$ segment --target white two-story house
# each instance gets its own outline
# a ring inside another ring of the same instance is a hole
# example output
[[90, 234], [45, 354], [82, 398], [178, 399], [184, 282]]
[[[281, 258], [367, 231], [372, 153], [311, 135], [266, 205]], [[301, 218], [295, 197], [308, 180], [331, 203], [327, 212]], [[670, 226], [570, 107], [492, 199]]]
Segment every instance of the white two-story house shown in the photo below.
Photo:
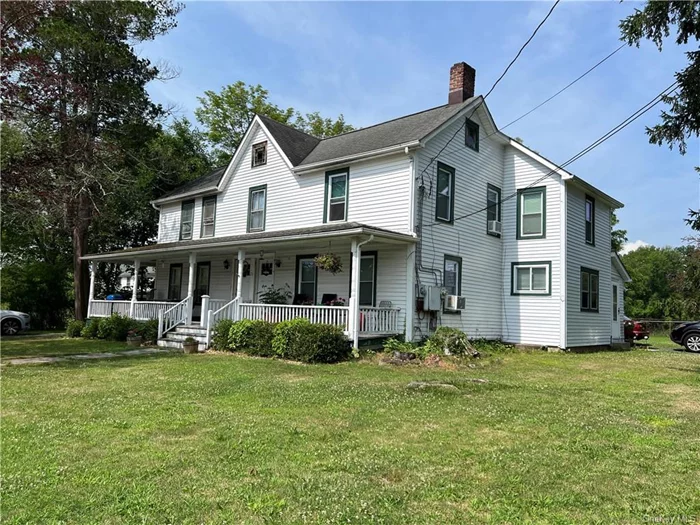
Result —
[[[490, 338], [518, 344], [565, 348], [605, 345], [621, 339], [623, 288], [629, 277], [615, 254], [611, 254], [610, 213], [623, 204], [499, 131], [482, 96], [474, 96], [475, 70], [463, 62], [451, 67], [448, 104], [348, 133], [320, 140], [263, 116], [255, 117], [229, 164], [152, 202], [161, 213], [157, 243], [144, 247], [86, 256], [94, 264], [88, 316], [97, 317], [119, 312], [139, 319], [158, 318], [163, 345], [192, 333], [206, 339], [213, 324], [221, 318], [279, 321], [297, 317], [340, 326], [357, 346], [362, 340], [403, 334], [409, 341], [427, 337], [441, 324], [458, 328], [475, 338]], [[94, 297], [94, 268], [101, 260], [156, 267], [154, 301], [110, 301]], [[335, 273], [319, 268], [314, 258], [330, 254], [343, 264]], [[288, 290], [287, 304], [263, 304], [269, 289]]]

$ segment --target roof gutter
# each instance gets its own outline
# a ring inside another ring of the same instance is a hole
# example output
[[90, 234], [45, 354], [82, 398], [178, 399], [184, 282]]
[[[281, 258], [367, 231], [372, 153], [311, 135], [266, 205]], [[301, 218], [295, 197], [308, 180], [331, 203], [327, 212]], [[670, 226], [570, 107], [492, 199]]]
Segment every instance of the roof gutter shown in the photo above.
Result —
[[348, 156], [335, 158], [306, 165], [296, 166], [293, 171], [297, 174], [301, 174], [332, 166], [373, 158], [389, 155], [406, 151], [406, 147], [410, 150], [422, 147], [421, 141], [413, 141], [371, 151]]
[[152, 206], [156, 206], [167, 203], [181, 200], [188, 197], [199, 196], [197, 195], [214, 192], [219, 192], [217, 185], [204, 188], [202, 188], [188, 192], [167, 197], [156, 199], [150, 202]]
[[586, 191], [591, 194], [605, 201], [610, 204], [612, 208], [623, 208], [624, 204], [618, 201], [582, 179], [574, 175], [571, 180], [571, 182], [581, 187]]

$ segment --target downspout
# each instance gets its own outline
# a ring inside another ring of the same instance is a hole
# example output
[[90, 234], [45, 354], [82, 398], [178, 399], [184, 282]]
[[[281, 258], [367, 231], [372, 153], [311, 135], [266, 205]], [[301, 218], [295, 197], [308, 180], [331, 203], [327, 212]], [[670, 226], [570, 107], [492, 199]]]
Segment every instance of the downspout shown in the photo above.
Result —
[[361, 247], [374, 239], [374, 235], [372, 234], [364, 241], [357, 243], [354, 248], [353, 257], [355, 264], [352, 269], [351, 284], [352, 315], [351, 320], [352, 324], [351, 328], [351, 332], [353, 340], [353, 348], [358, 348], [359, 342], [359, 298], [358, 283], [361, 259]]

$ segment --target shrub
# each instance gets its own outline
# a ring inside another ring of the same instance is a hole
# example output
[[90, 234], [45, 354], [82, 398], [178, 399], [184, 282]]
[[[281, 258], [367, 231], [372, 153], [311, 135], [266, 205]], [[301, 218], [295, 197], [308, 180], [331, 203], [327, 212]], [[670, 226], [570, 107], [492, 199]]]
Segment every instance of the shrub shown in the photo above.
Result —
[[125, 341], [129, 331], [137, 326], [136, 322], [130, 318], [116, 313], [115, 313], [108, 317], [102, 319], [97, 330], [97, 338], [118, 341]]
[[499, 340], [490, 340], [481, 338], [471, 341], [472, 346], [479, 352], [483, 354], [506, 353], [517, 351], [513, 345], [505, 343]]
[[415, 344], [411, 342], [403, 341], [396, 338], [392, 338], [385, 341], [383, 345], [384, 352], [391, 353], [398, 352], [404, 354], [414, 354], [418, 357], [422, 358], [426, 357], [428, 353], [424, 347]]
[[144, 321], [139, 323], [139, 331], [143, 338], [144, 342], [149, 343], [154, 343], [157, 341], [158, 333], [158, 321], [159, 320], [155, 319]]
[[229, 349], [229, 339], [231, 328], [233, 324], [233, 321], [229, 319], [222, 319], [216, 323], [212, 331], [212, 337], [211, 344], [212, 348], [222, 351]]
[[242, 351], [250, 355], [269, 357], [274, 355], [272, 345], [272, 341], [274, 330], [274, 324], [261, 320], [242, 320], [232, 323], [229, 334], [229, 348], [234, 351]]
[[440, 354], [464, 356], [466, 355], [475, 357], [479, 355], [478, 351], [472, 346], [468, 339], [467, 334], [459, 330], [449, 327], [441, 326], [436, 331], [428, 340], [425, 345], [425, 349], [428, 354]]
[[87, 323], [81, 331], [81, 336], [85, 338], [97, 338], [99, 330], [102, 320], [102, 318], [94, 318], [88, 320]]
[[73, 319], [68, 322], [66, 332], [66, 336], [71, 338], [75, 338], [80, 337], [85, 327], [85, 323], [82, 321]]
[[300, 318], [279, 323], [275, 328], [272, 346], [276, 355], [283, 358], [310, 363], [331, 363], [347, 358], [350, 354], [350, 343], [340, 329], [331, 325], [313, 325], [306, 319]]

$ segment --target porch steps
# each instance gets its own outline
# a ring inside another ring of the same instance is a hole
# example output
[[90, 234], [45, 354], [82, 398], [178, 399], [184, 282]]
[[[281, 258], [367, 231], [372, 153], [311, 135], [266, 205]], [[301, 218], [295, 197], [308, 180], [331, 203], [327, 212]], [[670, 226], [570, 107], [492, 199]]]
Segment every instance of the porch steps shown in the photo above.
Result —
[[157, 341], [158, 347], [177, 348], [182, 349], [184, 340], [189, 337], [194, 338], [198, 343], [198, 349], [200, 352], [206, 350], [206, 330], [199, 325], [181, 325], [166, 333], [165, 336]]

